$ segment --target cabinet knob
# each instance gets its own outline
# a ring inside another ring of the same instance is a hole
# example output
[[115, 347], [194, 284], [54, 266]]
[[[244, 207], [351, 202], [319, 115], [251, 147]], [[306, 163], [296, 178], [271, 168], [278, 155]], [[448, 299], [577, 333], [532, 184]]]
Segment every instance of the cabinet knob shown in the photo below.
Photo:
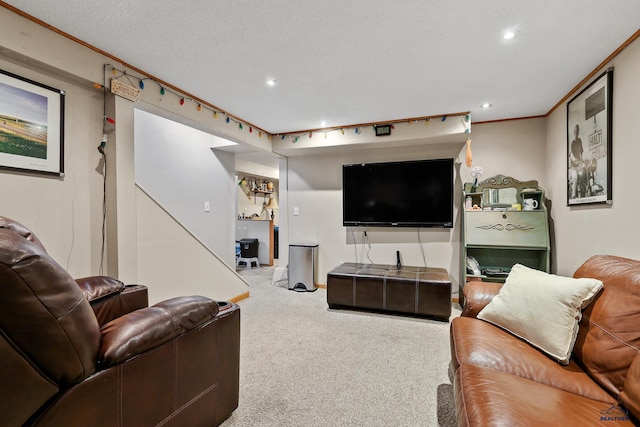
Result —
[[507, 215], [506, 214], [502, 214], [502, 218], [505, 219], [507, 218]]

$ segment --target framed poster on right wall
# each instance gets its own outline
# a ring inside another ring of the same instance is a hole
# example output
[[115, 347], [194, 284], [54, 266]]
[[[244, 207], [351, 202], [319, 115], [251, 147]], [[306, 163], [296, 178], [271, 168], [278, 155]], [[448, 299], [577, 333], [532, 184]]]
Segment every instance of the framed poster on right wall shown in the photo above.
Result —
[[594, 203], [612, 203], [612, 112], [613, 68], [609, 68], [567, 103], [567, 205], [574, 205]]

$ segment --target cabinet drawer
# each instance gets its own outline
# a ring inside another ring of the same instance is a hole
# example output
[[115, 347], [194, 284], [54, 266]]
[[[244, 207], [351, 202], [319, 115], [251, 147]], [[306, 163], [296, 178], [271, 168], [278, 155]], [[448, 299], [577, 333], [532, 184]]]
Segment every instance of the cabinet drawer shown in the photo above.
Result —
[[466, 212], [465, 219], [465, 229], [467, 246], [477, 245], [527, 247], [538, 247], [545, 248], [549, 246], [548, 237], [546, 211], [527, 212], [519, 211], [480, 211], [478, 212]]

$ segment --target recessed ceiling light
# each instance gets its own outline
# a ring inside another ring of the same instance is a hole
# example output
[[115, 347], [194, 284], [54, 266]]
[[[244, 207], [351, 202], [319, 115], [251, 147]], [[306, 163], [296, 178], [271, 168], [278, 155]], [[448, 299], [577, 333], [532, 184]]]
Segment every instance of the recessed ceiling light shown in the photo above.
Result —
[[266, 82], [267, 85], [270, 86], [275, 86], [276, 82], [276, 80], [274, 79], [267, 79]]
[[488, 103], [483, 103], [480, 108], [487, 109], [492, 107], [492, 104]]
[[324, 121], [321, 121], [320, 125], [322, 126], [320, 127], [326, 127], [327, 124], [326, 121], [322, 120]]
[[503, 37], [505, 40], [509, 40], [514, 38], [515, 36], [515, 31], [511, 30], [508, 30], [503, 33]]

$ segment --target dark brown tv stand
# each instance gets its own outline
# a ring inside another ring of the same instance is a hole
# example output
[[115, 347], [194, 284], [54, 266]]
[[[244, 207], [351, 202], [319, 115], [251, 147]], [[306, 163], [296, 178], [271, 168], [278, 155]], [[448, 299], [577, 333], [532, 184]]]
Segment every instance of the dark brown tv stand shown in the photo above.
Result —
[[434, 317], [439, 320], [448, 321], [451, 314], [451, 283], [447, 270], [443, 268], [404, 266], [399, 268], [394, 265], [372, 264], [344, 263], [329, 272], [327, 279], [327, 302], [330, 308], [345, 308], [349, 307]]

